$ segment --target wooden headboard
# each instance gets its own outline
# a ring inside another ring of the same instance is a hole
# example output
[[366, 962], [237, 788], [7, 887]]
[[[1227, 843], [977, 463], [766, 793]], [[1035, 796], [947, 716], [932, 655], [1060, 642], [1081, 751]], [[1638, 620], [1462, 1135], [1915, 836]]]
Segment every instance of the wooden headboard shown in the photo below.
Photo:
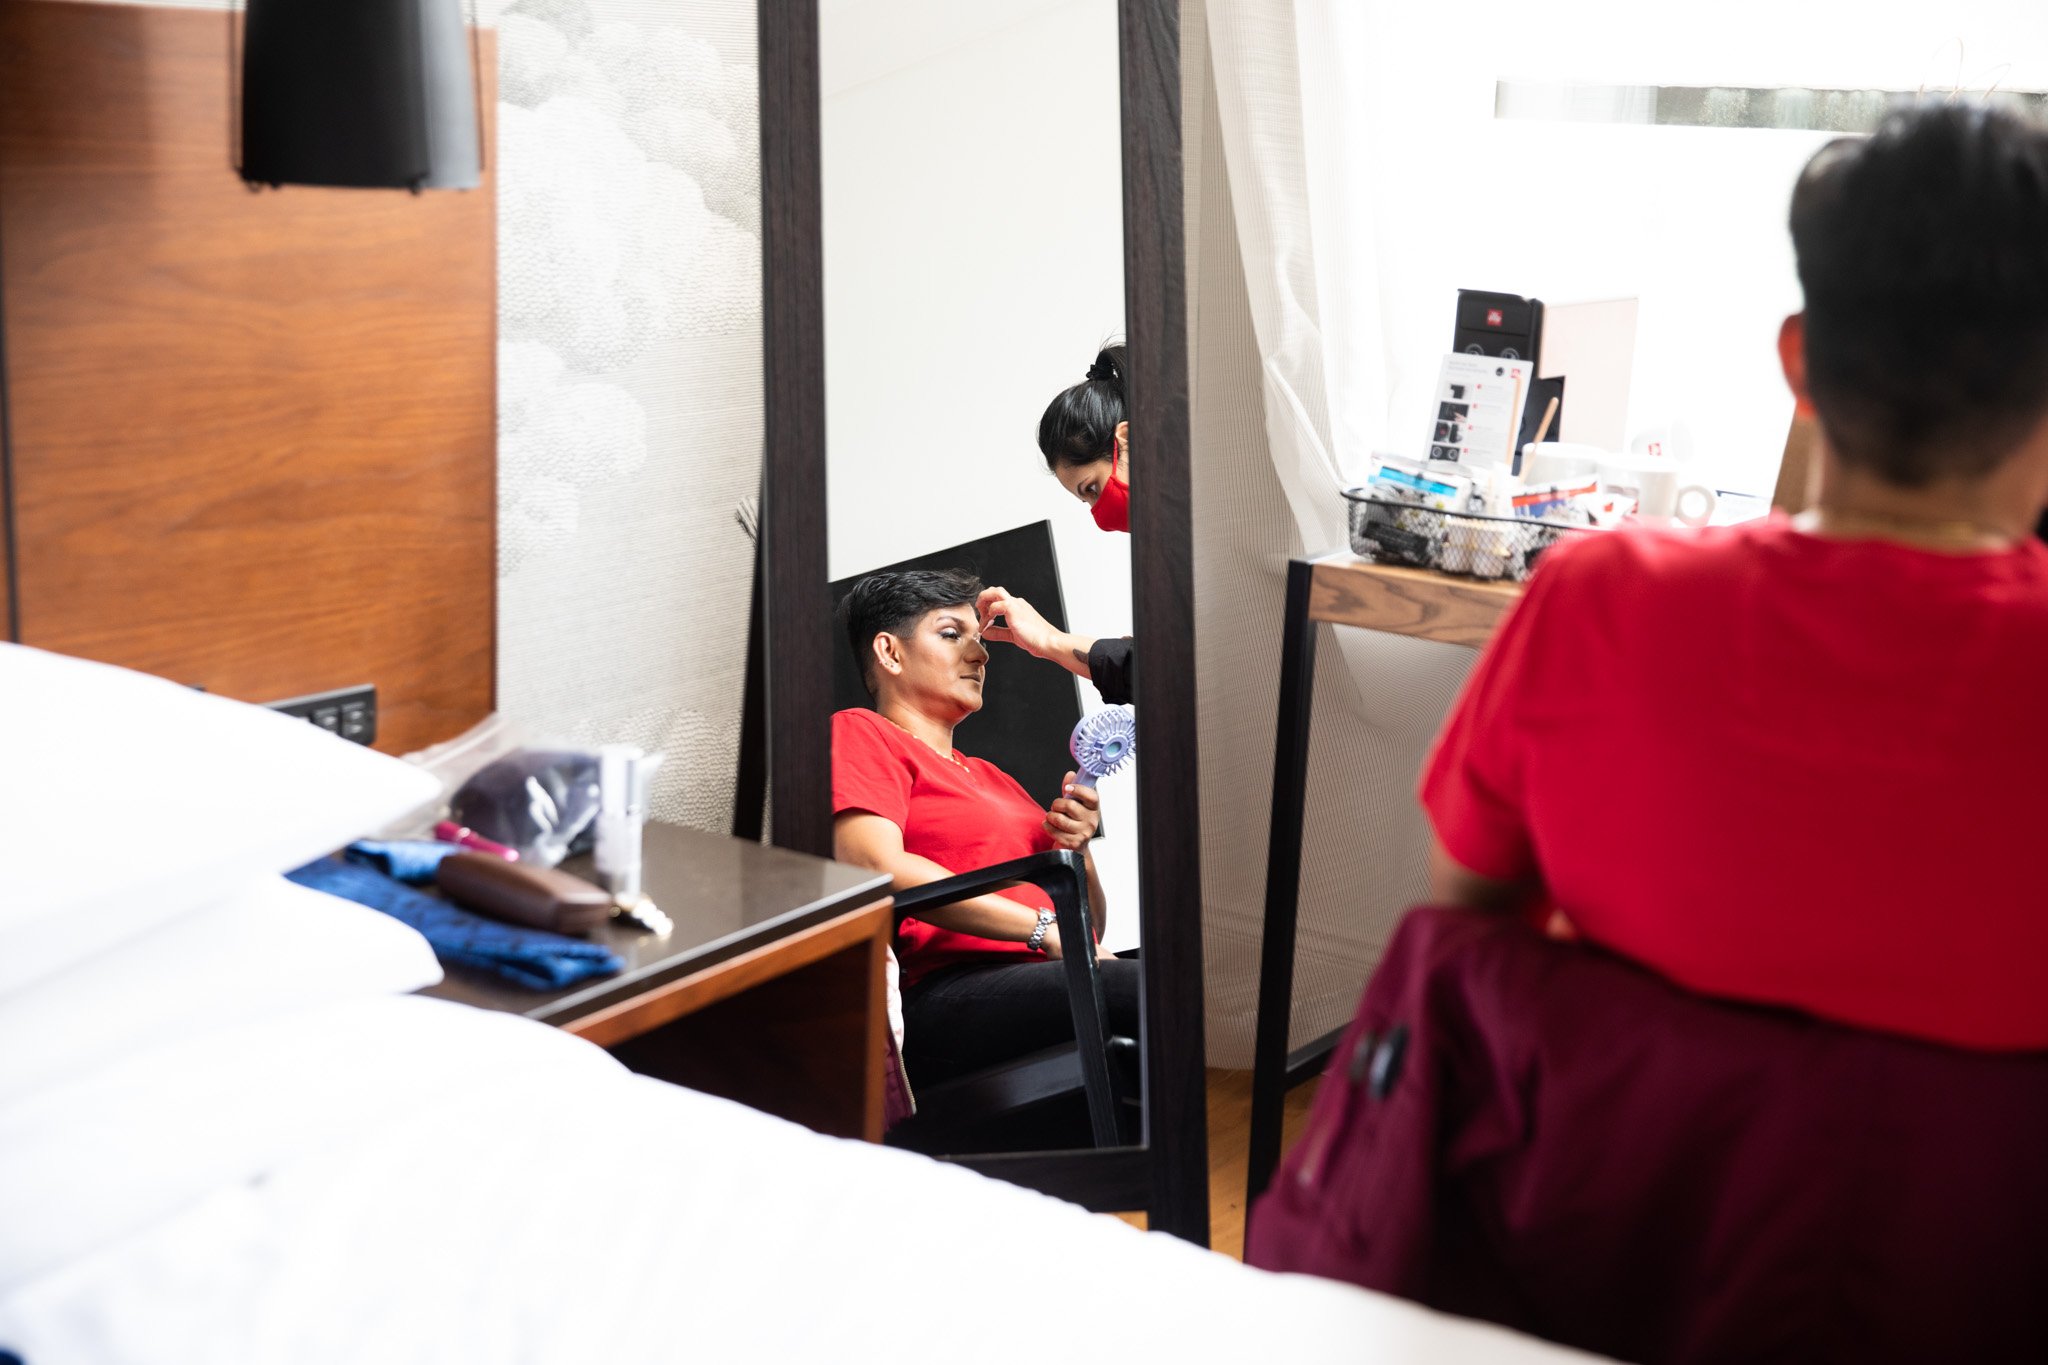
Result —
[[229, 23], [222, 12], [45, 0], [0, 0], [0, 324], [6, 481], [0, 587], [8, 590], [7, 634], [24, 643], [128, 665], [257, 702], [370, 682], [378, 688], [380, 749], [406, 751], [457, 734], [492, 709], [495, 629], [495, 190], [491, 178], [471, 193], [287, 189], [252, 194], [232, 172]]

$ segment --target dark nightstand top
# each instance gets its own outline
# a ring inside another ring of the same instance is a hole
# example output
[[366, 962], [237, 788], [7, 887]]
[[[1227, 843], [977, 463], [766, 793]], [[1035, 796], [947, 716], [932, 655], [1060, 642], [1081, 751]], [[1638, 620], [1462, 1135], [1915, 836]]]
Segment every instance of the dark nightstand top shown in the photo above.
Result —
[[[449, 967], [445, 981], [420, 994], [513, 1013], [559, 1026], [820, 923], [889, 894], [888, 875], [737, 839], [649, 822], [643, 845], [643, 888], [675, 924], [671, 933], [661, 937], [613, 921], [589, 935], [627, 960], [625, 971], [553, 992], [528, 991], [494, 976]], [[590, 877], [587, 857], [565, 862], [566, 871]]]

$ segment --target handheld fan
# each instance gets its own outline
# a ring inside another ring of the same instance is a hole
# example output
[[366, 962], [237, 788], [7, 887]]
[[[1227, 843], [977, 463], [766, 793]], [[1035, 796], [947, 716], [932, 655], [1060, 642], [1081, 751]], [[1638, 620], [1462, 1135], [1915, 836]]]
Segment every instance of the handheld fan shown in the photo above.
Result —
[[1091, 787], [1098, 785], [1101, 778], [1116, 772], [1131, 760], [1135, 752], [1135, 723], [1133, 711], [1127, 705], [1104, 709], [1083, 717], [1071, 734], [1070, 749], [1078, 768], [1077, 783]]

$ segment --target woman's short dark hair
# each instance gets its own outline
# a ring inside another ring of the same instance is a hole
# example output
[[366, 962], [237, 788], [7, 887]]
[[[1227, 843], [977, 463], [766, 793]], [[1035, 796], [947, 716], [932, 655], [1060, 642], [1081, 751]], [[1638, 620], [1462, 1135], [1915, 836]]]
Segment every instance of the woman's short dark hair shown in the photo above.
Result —
[[1804, 295], [1807, 384], [1821, 426], [1838, 458], [1902, 487], [1918, 487], [1946, 476], [1983, 476], [2011, 456], [2048, 409], [2048, 129], [1997, 108], [1946, 102], [1893, 113], [1869, 139], [1831, 142], [1808, 163], [1792, 195], [1790, 226]]
[[914, 570], [871, 574], [857, 581], [839, 606], [839, 613], [864, 684], [871, 696], [875, 695], [872, 643], [878, 634], [902, 635], [926, 614], [939, 608], [973, 604], [984, 587], [976, 575], [964, 570]]
[[1115, 428], [1127, 418], [1127, 351], [1124, 345], [1112, 345], [1100, 350], [1085, 379], [1058, 394], [1047, 407], [1039, 425], [1038, 442], [1049, 469], [1056, 470], [1062, 465], [1085, 466], [1112, 454]]

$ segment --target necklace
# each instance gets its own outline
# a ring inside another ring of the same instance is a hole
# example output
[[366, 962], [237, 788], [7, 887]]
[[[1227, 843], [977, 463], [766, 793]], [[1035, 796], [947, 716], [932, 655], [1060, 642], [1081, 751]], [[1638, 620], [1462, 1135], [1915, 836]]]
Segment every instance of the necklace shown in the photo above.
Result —
[[937, 746], [917, 735], [891, 718], [878, 711], [876, 713], [901, 732], [950, 760], [956, 767], [971, 777], [972, 773], [955, 749], [939, 750]]
[[1867, 530], [1898, 532], [1918, 542], [1976, 548], [2010, 549], [2016, 540], [2010, 532], [1967, 519], [1933, 520], [1867, 512], [1816, 507], [1811, 526], [1823, 532], [1853, 531], [1859, 526]]

